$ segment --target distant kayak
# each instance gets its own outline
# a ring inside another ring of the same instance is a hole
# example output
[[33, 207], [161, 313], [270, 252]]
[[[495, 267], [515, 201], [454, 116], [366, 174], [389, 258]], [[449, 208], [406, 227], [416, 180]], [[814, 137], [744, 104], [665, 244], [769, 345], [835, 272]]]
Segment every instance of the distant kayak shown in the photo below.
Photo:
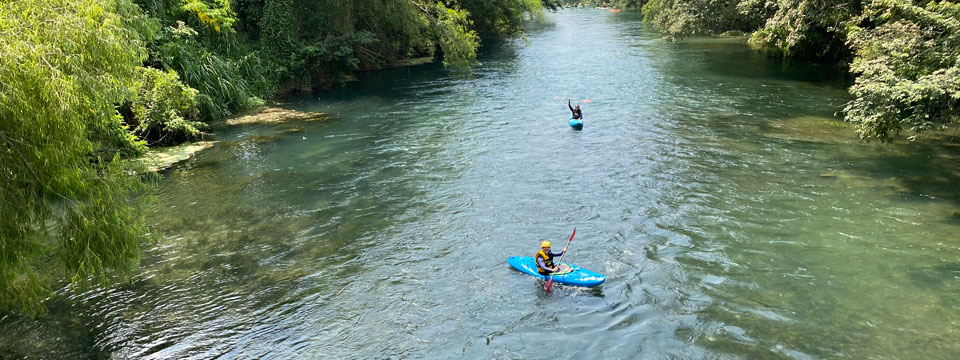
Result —
[[575, 119], [571, 116], [569, 120], [569, 124], [573, 129], [578, 130], [582, 130], [583, 126], [583, 120], [581, 119]]
[[[606, 279], [604, 275], [569, 264], [563, 264], [561, 268], [560, 274], [554, 275], [554, 282], [571, 285], [586, 287], [591, 287], [600, 285], [604, 283]], [[515, 256], [508, 258], [508, 263], [517, 270], [529, 275], [543, 279], [549, 277], [538, 274], [535, 258], [531, 257]], [[571, 267], [564, 272], [563, 266]]]

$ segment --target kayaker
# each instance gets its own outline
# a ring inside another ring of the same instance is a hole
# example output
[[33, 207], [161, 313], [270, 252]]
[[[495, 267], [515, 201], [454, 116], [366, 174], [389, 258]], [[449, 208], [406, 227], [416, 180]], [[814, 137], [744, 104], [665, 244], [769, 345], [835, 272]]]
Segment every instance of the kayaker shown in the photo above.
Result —
[[541, 249], [535, 256], [538, 272], [542, 275], [547, 275], [559, 271], [559, 266], [555, 266], [553, 263], [553, 258], [557, 256], [562, 256], [567, 249], [565, 246], [561, 252], [551, 252], [551, 243], [548, 241], [543, 241], [541, 245]]
[[573, 119], [581, 120], [582, 118], [582, 113], [580, 109], [580, 105], [579, 104], [575, 106], [576, 107], [571, 106], [571, 101], [572, 100], [568, 99], [568, 106], [571, 110]]

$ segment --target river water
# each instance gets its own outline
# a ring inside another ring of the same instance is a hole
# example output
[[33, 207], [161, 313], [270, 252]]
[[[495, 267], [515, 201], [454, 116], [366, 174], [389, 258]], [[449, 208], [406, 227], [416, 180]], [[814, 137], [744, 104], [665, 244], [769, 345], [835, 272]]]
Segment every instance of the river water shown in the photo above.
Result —
[[[843, 69], [773, 60], [751, 50], [742, 38], [697, 38], [666, 44], [637, 15], [579, 8], [546, 15], [542, 24], [530, 26], [526, 39], [486, 47], [479, 67], [468, 73], [447, 71], [438, 65], [374, 72], [340, 90], [288, 99], [291, 108], [329, 113], [333, 119], [317, 122], [243, 126], [219, 132], [222, 142], [163, 175], [146, 215], [159, 240], [147, 242], [141, 272], [129, 283], [75, 293], [64, 290], [39, 322], [6, 315], [1, 322], [0, 357], [83, 358], [612, 358], [751, 359], [755, 358], [950, 359], [960, 358], [960, 147], [933, 143], [883, 145], [863, 143], [833, 115], [848, 99]], [[560, 285], [547, 294], [540, 282], [507, 267], [506, 257], [535, 254], [541, 240], [551, 240], [559, 250], [575, 226], [578, 231], [565, 260], [607, 275], [607, 283], [593, 290]], [[556, 97], [581, 99], [586, 122], [582, 132], [568, 128], [566, 102]]]

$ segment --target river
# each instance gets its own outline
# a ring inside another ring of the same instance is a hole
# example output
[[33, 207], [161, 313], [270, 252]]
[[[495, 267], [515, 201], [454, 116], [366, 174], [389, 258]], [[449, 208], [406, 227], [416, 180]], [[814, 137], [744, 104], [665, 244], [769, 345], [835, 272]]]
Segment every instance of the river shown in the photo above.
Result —
[[[287, 99], [290, 108], [330, 113], [328, 121], [244, 126], [219, 131], [220, 143], [164, 174], [145, 215], [157, 239], [145, 243], [141, 270], [131, 282], [73, 293], [61, 288], [48, 316], [38, 321], [7, 315], [1, 321], [0, 357], [153, 359], [228, 358], [471, 358], [818, 359], [954, 359], [960, 357], [960, 146], [862, 143], [834, 114], [848, 99], [849, 78], [838, 67], [777, 61], [750, 49], [743, 38], [695, 38], [667, 44], [636, 14], [570, 8], [545, 15], [543, 23], [529, 26], [526, 39], [486, 46], [473, 72], [454, 72], [436, 64], [368, 73], [342, 89]], [[560, 285], [547, 294], [539, 282], [508, 267], [506, 257], [535, 254], [542, 240], [563, 244], [575, 226], [578, 231], [565, 260], [607, 275], [607, 284], [591, 290]], [[557, 97], [580, 99], [586, 121], [582, 132], [569, 128], [567, 103]]]

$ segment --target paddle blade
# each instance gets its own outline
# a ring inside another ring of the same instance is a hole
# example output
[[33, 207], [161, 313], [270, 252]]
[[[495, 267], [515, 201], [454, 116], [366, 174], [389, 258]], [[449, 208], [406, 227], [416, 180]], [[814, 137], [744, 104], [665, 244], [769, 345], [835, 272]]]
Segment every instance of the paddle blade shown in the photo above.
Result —
[[550, 292], [552, 288], [553, 284], [553, 277], [551, 274], [551, 276], [547, 281], [545, 285], [545, 290], [546, 292]]
[[582, 100], [581, 101], [581, 102], [585, 103], [589, 103], [592, 101], [589, 99], [584, 99]]

